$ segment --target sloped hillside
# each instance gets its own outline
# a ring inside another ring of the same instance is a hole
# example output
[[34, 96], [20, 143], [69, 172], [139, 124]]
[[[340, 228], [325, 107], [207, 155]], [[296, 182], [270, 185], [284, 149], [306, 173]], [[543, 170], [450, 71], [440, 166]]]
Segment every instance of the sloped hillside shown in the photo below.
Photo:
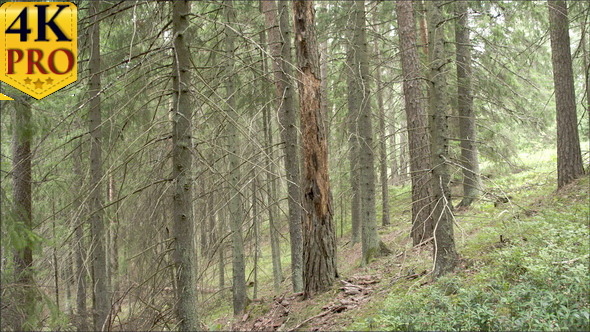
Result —
[[340, 278], [331, 291], [310, 300], [302, 301], [299, 295], [286, 294], [251, 304], [248, 314], [241, 317], [220, 319], [231, 325], [231, 329], [252, 330], [552, 330], [587, 330], [590, 310], [589, 243], [589, 180], [587, 176], [559, 192], [555, 191], [555, 173], [552, 169], [552, 158], [539, 155], [529, 160], [525, 168], [506, 174], [489, 174], [486, 181], [487, 194], [470, 209], [456, 211], [456, 238], [461, 257], [460, 267], [452, 274], [434, 281], [429, 273], [432, 269], [431, 246], [413, 248], [409, 238], [408, 197], [407, 188], [392, 189], [396, 210], [392, 213], [393, 226], [380, 229], [382, 239], [394, 253], [378, 259], [365, 267], [358, 267], [360, 247], [350, 245], [346, 236], [339, 239]]

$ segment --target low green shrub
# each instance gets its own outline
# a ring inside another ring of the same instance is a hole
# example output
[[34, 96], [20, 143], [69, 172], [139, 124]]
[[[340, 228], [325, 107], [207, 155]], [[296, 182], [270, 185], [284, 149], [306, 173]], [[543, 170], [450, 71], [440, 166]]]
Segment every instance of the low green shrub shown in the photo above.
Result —
[[[476, 258], [480, 263], [476, 271], [459, 271], [455, 274], [447, 276], [421, 287], [411, 287], [407, 294], [391, 293], [379, 315], [371, 325], [380, 329], [401, 331], [420, 330], [485, 331], [499, 330], [538, 331], [553, 331], [557, 330], [578, 331], [590, 331], [590, 278], [588, 274], [590, 264], [589, 229], [583, 214], [549, 210], [525, 221], [514, 219], [508, 227], [512, 228], [511, 241], [481, 254]], [[570, 211], [587, 211], [587, 207], [571, 206]], [[482, 247], [477, 242], [466, 246]]]

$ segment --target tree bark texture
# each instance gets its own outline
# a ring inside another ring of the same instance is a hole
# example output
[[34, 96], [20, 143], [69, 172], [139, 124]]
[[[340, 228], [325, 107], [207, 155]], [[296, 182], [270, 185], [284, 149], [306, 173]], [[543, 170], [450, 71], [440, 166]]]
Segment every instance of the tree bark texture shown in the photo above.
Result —
[[234, 72], [234, 43], [236, 36], [235, 27], [234, 27], [236, 15], [235, 9], [231, 0], [224, 1], [227, 24], [225, 28], [226, 66], [226, 103], [228, 117], [229, 121], [227, 125], [227, 150], [229, 153], [229, 161], [230, 173], [229, 177], [231, 190], [229, 204], [229, 210], [230, 226], [232, 234], [232, 276], [233, 308], [234, 314], [238, 315], [244, 312], [246, 305], [246, 297], [245, 267], [244, 244], [242, 229], [242, 225], [245, 214], [242, 199], [242, 195], [240, 191], [242, 178], [239, 156], [240, 145], [237, 126], [238, 118], [235, 102], [235, 90], [234, 83], [231, 77]]
[[33, 275], [33, 244], [28, 233], [33, 232], [32, 209], [31, 146], [33, 131], [31, 120], [31, 105], [25, 100], [15, 97], [14, 106], [13, 147], [13, 170], [12, 174], [13, 184], [14, 213], [15, 221], [23, 224], [19, 234], [22, 241], [16, 248], [14, 254], [14, 270], [16, 283], [14, 300], [16, 304], [16, 315], [13, 325], [15, 331], [28, 331], [35, 330], [33, 314], [35, 310], [36, 300], [36, 292]]
[[413, 14], [412, 1], [397, 0], [396, 6], [400, 43], [402, 70], [404, 79], [403, 84], [410, 161], [410, 168], [412, 187], [412, 226], [411, 235], [414, 246], [433, 238], [433, 225], [431, 213], [432, 203], [430, 182], [431, 176], [430, 172], [431, 168], [429, 138], [427, 127], [428, 119], [423, 104], [423, 97], [416, 41], [415, 23]]
[[[275, 223], [275, 219], [278, 214], [276, 201], [277, 197], [276, 178], [276, 173], [274, 161], [274, 152], [271, 115], [271, 104], [266, 103], [263, 108], [263, 126], [264, 140], [267, 151], [265, 156], [266, 184], [269, 227], [273, 273], [273, 285], [275, 292], [279, 292], [282, 279], [282, 272], [280, 248], [280, 234]], [[275, 1], [260, 1], [260, 8], [263, 14], [268, 10], [271, 17], [270, 27], [278, 40], [278, 31], [276, 31], [276, 22], [277, 10]], [[265, 75], [269, 72], [267, 61], [267, 57], [262, 53], [262, 70]], [[261, 39], [261, 43], [264, 47], [268, 46], [265, 30], [260, 33]]]
[[434, 228], [434, 255], [435, 263], [434, 276], [438, 277], [453, 270], [456, 264], [457, 256], [455, 248], [451, 199], [449, 187], [450, 177], [448, 167], [448, 130], [447, 115], [449, 104], [445, 92], [447, 86], [445, 69], [445, 65], [448, 63], [444, 53], [444, 21], [441, 12], [441, 2], [437, 1], [426, 2], [429, 33], [429, 73], [428, 77], [429, 87], [429, 108], [432, 121], [430, 125], [433, 174], [432, 189], [434, 204], [433, 210]]
[[[82, 218], [74, 218], [74, 242], [73, 249], [75, 258], [76, 292], [76, 324], [78, 331], [85, 331], [89, 330], [87, 316], [86, 291], [86, 283], [87, 269], [85, 265], [86, 255], [86, 245], [84, 237], [84, 223], [80, 222]], [[74, 163], [74, 172], [81, 183], [84, 178], [82, 170], [82, 142], [76, 148], [73, 155]], [[75, 204], [78, 209], [77, 217], [83, 215], [87, 210], [85, 205], [80, 198], [83, 194], [79, 192]]]
[[115, 178], [112, 172], [107, 179], [109, 179], [108, 186], [108, 204], [113, 206], [113, 219], [110, 223], [108, 237], [110, 244], [107, 248], [109, 253], [108, 257], [110, 258], [108, 262], [109, 272], [109, 278], [110, 282], [108, 287], [113, 295], [111, 300], [115, 301], [119, 288], [119, 246], [118, 242], [119, 232], [119, 214], [120, 208], [117, 198]]
[[[386, 130], [385, 111], [383, 99], [383, 88], [381, 80], [381, 67], [379, 64], [376, 69], [376, 89], [377, 105], [379, 113], [379, 156], [380, 154], [379, 163], [381, 191], [382, 205], [382, 218], [381, 222], [382, 226], [386, 226], [390, 224], [389, 192], [388, 185], [388, 177], [387, 139]], [[394, 156], [394, 162], [397, 167], [397, 160]], [[378, 54], [377, 45], [376, 48], [376, 54]], [[378, 61], [381, 61], [380, 57], [378, 57]]]
[[103, 181], [102, 156], [103, 129], [101, 115], [101, 68], [100, 45], [100, 22], [98, 16], [101, 7], [99, 2], [91, 2], [89, 14], [93, 21], [89, 29], [90, 50], [89, 67], [89, 114], [88, 118], [90, 137], [90, 186], [89, 207], [91, 231], [91, 248], [93, 291], [93, 322], [94, 330], [101, 331], [106, 327], [110, 309], [110, 304], [107, 275], [107, 250], [105, 242], [105, 228], [103, 204], [103, 191], [104, 185]]
[[225, 245], [224, 240], [227, 226], [224, 224], [226, 219], [226, 210], [221, 210], [217, 225], [218, 237], [218, 269], [219, 273], [218, 277], [219, 285], [219, 289], [225, 289]]
[[366, 38], [366, 20], [364, 0], [356, 0], [353, 5], [354, 19], [354, 27], [353, 54], [356, 86], [360, 99], [358, 117], [359, 171], [360, 194], [362, 239], [362, 264], [368, 264], [371, 259], [379, 255], [379, 238], [377, 232], [375, 197], [375, 182], [376, 178], [374, 165], [375, 149], [373, 142], [372, 114], [370, 92], [368, 56], [368, 48]]
[[590, 112], [590, 39], [587, 34], [590, 34], [590, 28], [588, 28], [590, 25], [590, 15], [586, 15], [584, 22], [586, 29], [582, 34], [582, 38], [581, 45], [582, 43], [583, 61], [584, 78], [585, 96], [585, 103], [581, 103], [586, 112], [586, 117]]
[[325, 135], [325, 123], [323, 119], [325, 111], [321, 109], [322, 103], [318, 47], [315, 34], [313, 1], [293, 1], [295, 29], [295, 43], [299, 69], [298, 82], [300, 94], [300, 113], [302, 132], [304, 170], [303, 185], [304, 200], [303, 243], [303, 263], [304, 298], [308, 298], [317, 293], [325, 291], [332, 285], [337, 275], [335, 234], [332, 216], [332, 200], [328, 170], [328, 160], [327, 141]]
[[173, 228], [175, 240], [174, 260], [176, 269], [177, 291], [176, 313], [179, 320], [179, 330], [188, 331], [199, 329], [196, 298], [197, 298], [196, 283], [196, 250], [194, 242], [195, 232], [195, 222], [192, 207], [192, 193], [193, 189], [192, 168], [192, 126], [191, 122], [193, 105], [190, 90], [190, 71], [191, 63], [187, 40], [188, 16], [190, 12], [188, 1], [175, 1], [172, 5], [172, 21], [174, 41], [174, 58], [172, 70], [173, 86], [173, 149], [172, 154], [174, 187], [173, 206]]
[[[328, 51], [328, 41], [326, 40], [320, 44], [320, 61], [321, 83], [321, 91], [323, 98], [321, 107], [326, 111], [324, 118], [325, 123], [326, 127], [326, 136], [330, 137], [331, 122], [332, 118], [331, 107], [329, 98], [328, 75], [329, 75], [328, 70]], [[324, 5], [328, 4], [327, 1]]]
[[427, 23], [426, 12], [424, 2], [426, 2], [422, 0], [418, 0], [413, 2], [417, 5], [415, 5], [413, 13], [419, 23], [420, 39], [418, 46], [418, 49], [422, 52], [420, 52], [422, 63], [426, 63], [428, 60], [428, 55], [429, 51], [428, 46], [428, 37], [429, 33]]
[[455, 26], [456, 58], [457, 72], [457, 106], [459, 113], [459, 134], [461, 141], [461, 161], [463, 176], [463, 197], [458, 206], [469, 206], [479, 195], [481, 191], [481, 180], [479, 172], [479, 162], [476, 141], [475, 113], [473, 109], [473, 95], [471, 91], [471, 42], [469, 38], [469, 28], [468, 24], [469, 12], [469, 7], [467, 1], [463, 0], [455, 2], [455, 15], [457, 19]]
[[297, 115], [295, 107], [295, 91], [293, 83], [293, 65], [291, 53], [291, 42], [292, 34], [289, 24], [289, 16], [288, 1], [279, 1], [279, 21], [277, 22], [276, 2], [272, 0], [261, 0], [263, 10], [265, 17], [266, 26], [268, 30], [276, 90], [276, 95], [279, 106], [279, 116], [280, 134], [284, 151], [284, 162], [287, 180], [291, 261], [292, 284], [294, 293], [303, 291], [303, 284], [302, 275], [303, 271], [302, 252], [303, 241], [302, 236], [302, 197], [300, 183], [300, 160], [299, 153]]
[[556, 108], [557, 130], [557, 156], [558, 190], [584, 174], [578, 130], [573, 73], [570, 44], [568, 14], [566, 1], [548, 0], [549, 13], [551, 46]]
[[[263, 126], [264, 140], [267, 151], [265, 156], [266, 184], [269, 227], [273, 273], [273, 285], [275, 292], [279, 292], [280, 288], [280, 284], [283, 280], [282, 273], [280, 246], [280, 234], [275, 219], [278, 214], [278, 205], [275, 203], [277, 199], [277, 183], [275, 173], [273, 136], [271, 116], [271, 104], [266, 103], [263, 108]], [[278, 39], [277, 22], [277, 12], [276, 3], [274, 1], [260, 1], [260, 11], [264, 14], [268, 11], [270, 21], [268, 25], [273, 29], [274, 37]], [[261, 53], [262, 60], [262, 70], [265, 75], [269, 73], [267, 57]], [[260, 32], [261, 40], [261, 44], [267, 49], [268, 44], [265, 30]]]
[[254, 236], [254, 244], [253, 253], [250, 254], [253, 256], [253, 272], [254, 282], [252, 294], [252, 298], [257, 298], [258, 290], [258, 267], [259, 257], [261, 252], [260, 243], [260, 218], [258, 210], [258, 192], [259, 190], [258, 177], [256, 173], [256, 166], [254, 166], [252, 170], [252, 176], [253, 178], [251, 182], [251, 199], [252, 225]]
[[481, 189], [481, 181], [479, 171], [479, 164], [477, 147], [476, 143], [476, 124], [473, 106], [473, 100], [471, 78], [472, 74], [471, 65], [471, 54], [468, 21], [468, 13], [469, 9], [467, 1], [462, 0], [455, 3], [455, 15], [457, 19], [455, 27], [456, 55], [457, 87], [457, 100], [459, 119], [459, 128], [461, 155], [461, 160], [463, 179], [463, 197], [458, 206], [469, 206], [479, 196]]
[[[356, 30], [352, 29], [349, 33], [350, 34], [346, 59], [347, 85], [348, 91], [347, 95], [348, 117], [348, 131], [350, 179], [351, 197], [351, 238], [353, 244], [361, 242], [361, 206], [359, 153], [360, 149], [359, 142], [359, 132], [358, 128], [359, 122], [359, 114], [362, 98], [362, 92], [358, 82], [357, 73], [358, 69], [356, 68], [354, 43]], [[354, 2], [350, 2], [352, 10]]]
[[[207, 201], [204, 200], [202, 213], [199, 214], [199, 230], [200, 234], [199, 239], [200, 252], [198, 254], [202, 257], [209, 257], [208, 254], [213, 247], [213, 244], [208, 241], [213, 229], [208, 227], [209, 221], [209, 216], [215, 213], [213, 210], [209, 210], [210, 206]], [[206, 181], [202, 176], [198, 181], [198, 186], [201, 188], [206, 188]], [[200, 195], [197, 191], [196, 196]]]
[[202, 256], [206, 257], [211, 258], [215, 256], [216, 251], [220, 249], [218, 242], [219, 237], [217, 227], [217, 212], [215, 206], [215, 194], [212, 192], [208, 192], [206, 199], [206, 209], [208, 212], [206, 216], [207, 220], [208, 238], [208, 244], [209, 242], [208, 251]]

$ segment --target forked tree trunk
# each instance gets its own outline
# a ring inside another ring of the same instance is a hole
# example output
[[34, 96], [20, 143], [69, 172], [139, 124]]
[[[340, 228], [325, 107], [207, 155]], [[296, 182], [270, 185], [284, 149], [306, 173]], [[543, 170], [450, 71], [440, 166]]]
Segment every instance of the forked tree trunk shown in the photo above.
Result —
[[430, 183], [431, 176], [430, 171], [431, 167], [429, 135], [427, 129], [427, 116], [423, 104], [423, 95], [420, 80], [419, 60], [416, 45], [416, 39], [415, 24], [412, 5], [411, 1], [397, 0], [396, 6], [400, 43], [402, 70], [404, 79], [403, 83], [410, 161], [410, 170], [412, 186], [412, 226], [411, 235], [414, 246], [429, 240], [433, 237], [433, 224], [431, 215], [432, 201]]
[[584, 174], [578, 131], [573, 74], [570, 45], [568, 14], [566, 1], [548, 0], [553, 72], [555, 93], [557, 126], [557, 155], [558, 189], [578, 178]]
[[197, 295], [196, 264], [196, 250], [194, 242], [195, 232], [195, 223], [192, 208], [192, 144], [192, 118], [193, 108], [190, 91], [191, 80], [190, 76], [191, 61], [187, 42], [188, 15], [190, 14], [189, 3], [185, 0], [172, 2], [172, 21], [174, 41], [174, 57], [172, 69], [173, 87], [173, 149], [172, 154], [173, 170], [172, 174], [175, 184], [173, 200], [173, 226], [175, 241], [174, 259], [176, 268], [177, 290], [176, 314], [180, 321], [179, 330], [186, 331], [193, 331], [199, 329], [196, 299]]
[[304, 174], [302, 186], [304, 195], [303, 250], [303, 263], [304, 298], [308, 298], [317, 293], [325, 291], [332, 285], [337, 275], [335, 234], [332, 216], [332, 198], [328, 170], [328, 156], [324, 117], [325, 111], [321, 109], [322, 101], [318, 47], [315, 35], [313, 1], [298, 0], [293, 2], [295, 29], [295, 42], [298, 64], [298, 83], [300, 94], [300, 113], [302, 134], [304, 169]]

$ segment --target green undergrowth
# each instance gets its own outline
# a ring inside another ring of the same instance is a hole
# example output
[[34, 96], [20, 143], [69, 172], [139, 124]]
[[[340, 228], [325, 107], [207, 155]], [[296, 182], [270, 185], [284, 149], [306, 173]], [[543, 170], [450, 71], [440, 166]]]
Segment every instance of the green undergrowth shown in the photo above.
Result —
[[[391, 225], [379, 228], [379, 233], [393, 252], [390, 256], [379, 258], [367, 266], [360, 267], [360, 245], [350, 243], [350, 216], [343, 212], [335, 216], [337, 229], [343, 221], [342, 236], [338, 232], [339, 269], [341, 280], [354, 275], [376, 275], [381, 279], [368, 301], [355, 309], [331, 315], [329, 325], [319, 325], [324, 328], [335, 327], [346, 330], [450, 330], [465, 331], [514, 330], [590, 330], [590, 279], [588, 272], [590, 265], [588, 189], [590, 185], [588, 176], [556, 193], [555, 152], [540, 151], [522, 156], [518, 167], [500, 171], [492, 165], [483, 168], [485, 193], [467, 210], [458, 209], [455, 214], [455, 235], [457, 248], [461, 258], [459, 266], [454, 273], [434, 281], [428, 273], [432, 268], [431, 247], [413, 248], [408, 237], [411, 215], [410, 185], [389, 187]], [[289, 255], [282, 255], [285, 279], [278, 294], [272, 290], [272, 273], [268, 241], [263, 241], [261, 259], [259, 263], [259, 297], [264, 298], [264, 303], [252, 303], [248, 311], [253, 320], [271, 310], [270, 302], [274, 296], [289, 295]], [[338, 284], [332, 290], [292, 308], [283, 328], [288, 330], [309, 318], [323, 312], [326, 305], [334, 301], [339, 293]], [[208, 317], [216, 322], [208, 326], [213, 330], [230, 328], [233, 320], [230, 315], [229, 297], [209, 304]], [[320, 318], [302, 326], [302, 330], [317, 328]], [[378, 223], [382, 213], [378, 208]]]
[[517, 330], [521, 331], [590, 330], [590, 278], [588, 273], [590, 265], [588, 188], [590, 184], [587, 176], [558, 192], [555, 191], [555, 170], [551, 171], [552, 159], [545, 159], [514, 174], [497, 177], [493, 183], [486, 183], [487, 187], [510, 196], [510, 201], [494, 205], [494, 201], [482, 199], [466, 212], [457, 213], [456, 228], [457, 247], [461, 256], [461, 263], [456, 272], [434, 281], [428, 276], [415, 280], [398, 280], [391, 287], [391, 291], [378, 310], [349, 326], [349, 330], [442, 330], [465, 331]]

